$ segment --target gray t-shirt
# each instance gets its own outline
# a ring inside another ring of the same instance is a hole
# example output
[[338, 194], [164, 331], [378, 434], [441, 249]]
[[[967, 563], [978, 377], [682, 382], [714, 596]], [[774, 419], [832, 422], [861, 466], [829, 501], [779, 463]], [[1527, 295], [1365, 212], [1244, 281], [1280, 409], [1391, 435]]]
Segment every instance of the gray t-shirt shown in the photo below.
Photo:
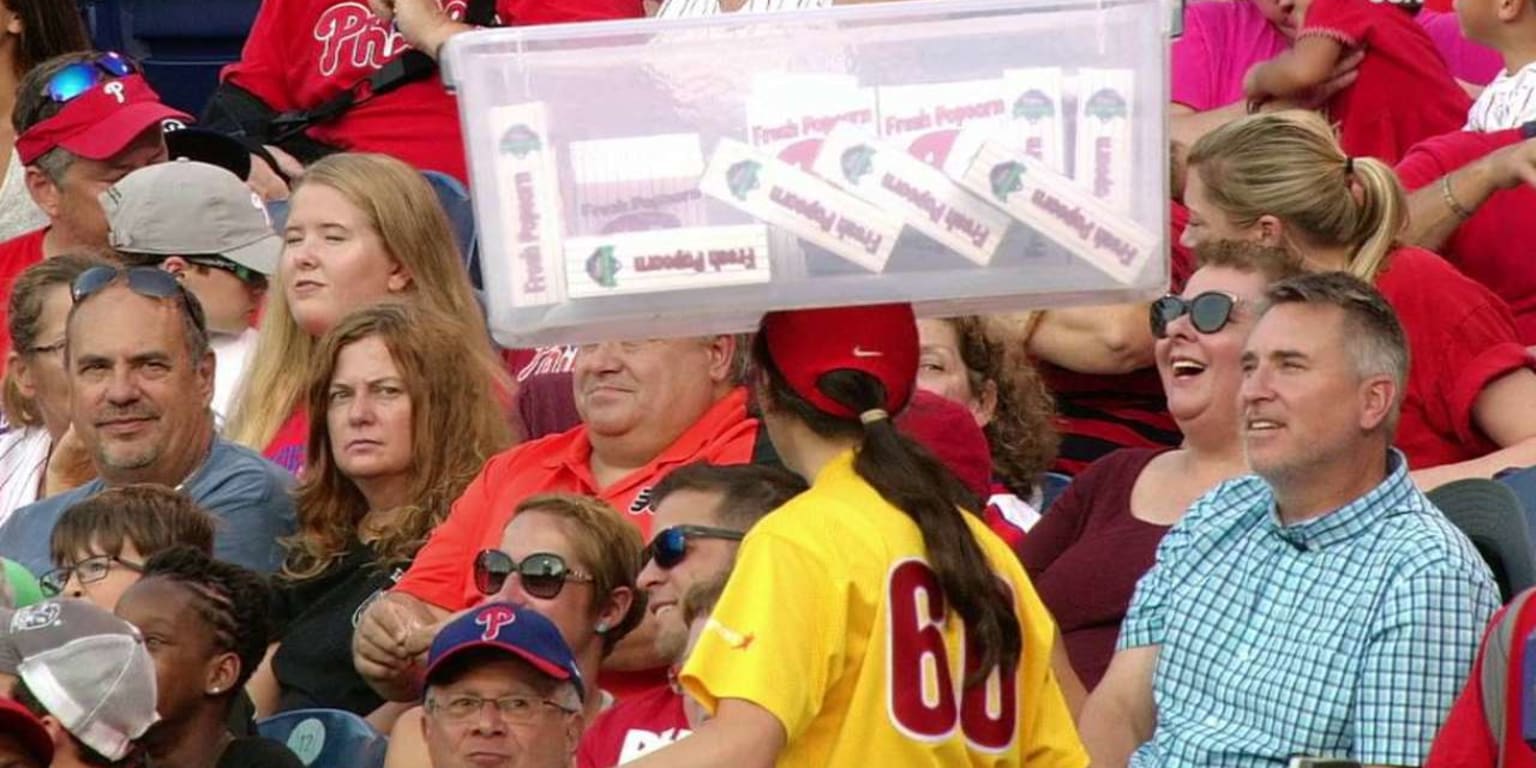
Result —
[[[208, 458], [183, 485], [188, 496], [216, 518], [215, 557], [263, 572], [275, 571], [281, 564], [283, 555], [277, 538], [294, 533], [295, 511], [290, 491], [294, 480], [289, 473], [247, 448], [217, 437]], [[18, 509], [0, 530], [0, 556], [15, 560], [38, 575], [53, 568], [49, 550], [50, 535], [67, 508], [107, 488], [99, 478], [83, 486]]]

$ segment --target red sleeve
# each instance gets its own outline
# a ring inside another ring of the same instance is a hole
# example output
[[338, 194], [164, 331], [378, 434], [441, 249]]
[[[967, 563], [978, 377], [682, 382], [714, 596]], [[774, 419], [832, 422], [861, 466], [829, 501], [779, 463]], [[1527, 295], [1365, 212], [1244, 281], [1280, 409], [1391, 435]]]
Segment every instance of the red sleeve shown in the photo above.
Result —
[[467, 608], [466, 592], [472, 560], [477, 550], [486, 520], [492, 514], [495, 490], [511, 457], [516, 455], [515, 450], [494, 456], [454, 503], [447, 518], [434, 529], [428, 540], [415, 557], [410, 568], [394, 589], [450, 611]]
[[1394, 168], [1407, 190], [1413, 191], [1434, 182], [1447, 173], [1455, 170], [1500, 148], [1523, 141], [1524, 137], [1519, 128], [1488, 133], [1460, 131], [1430, 138], [1413, 145]]
[[645, 15], [641, 0], [497, 0], [497, 12], [502, 25], [527, 25], [597, 20], [636, 18]]
[[284, 22], [291, 26], [298, 20], [295, 16], [303, 16], [303, 8], [295, 5], [289, 0], [263, 0], [239, 59], [222, 70], [221, 79], [250, 92], [270, 107], [280, 112], [296, 108], [291, 95], [297, 90], [288, 83], [289, 54], [285, 50], [285, 43], [295, 38], [291, 29], [284, 29]]
[[[1487, 726], [1487, 716], [1483, 704], [1482, 671], [1487, 644], [1487, 632], [1465, 686], [1454, 703], [1444, 723], [1433, 741], [1424, 768], [1462, 768], [1466, 766], [1497, 766], [1497, 741]], [[1502, 607], [1490, 620], [1489, 629], [1496, 627], [1505, 613]]]
[[1348, 47], [1358, 46], [1364, 41], [1371, 26], [1371, 12], [1367, 5], [1370, 0], [1314, 0], [1306, 12], [1306, 16], [1297, 35], [1297, 39], [1309, 35], [1321, 35], [1334, 38]]
[[1441, 357], [1436, 367], [1440, 374], [1435, 384], [1437, 398], [1450, 409], [1450, 421], [1459, 439], [1470, 442], [1480, 438], [1473, 416], [1473, 408], [1477, 399], [1488, 384], [1508, 373], [1534, 365], [1529, 353], [1520, 343], [1511, 312], [1503, 301], [1479, 284], [1464, 280], [1465, 296], [1457, 297], [1446, 291], [1440, 295], [1448, 306], [1465, 308], [1464, 315], [1445, 319], [1443, 341], [1435, 352]]
[[1182, 292], [1184, 285], [1198, 267], [1192, 251], [1181, 243], [1182, 236], [1188, 224], [1190, 216], [1187, 208], [1177, 201], [1172, 201], [1170, 212], [1170, 291], [1174, 293]]

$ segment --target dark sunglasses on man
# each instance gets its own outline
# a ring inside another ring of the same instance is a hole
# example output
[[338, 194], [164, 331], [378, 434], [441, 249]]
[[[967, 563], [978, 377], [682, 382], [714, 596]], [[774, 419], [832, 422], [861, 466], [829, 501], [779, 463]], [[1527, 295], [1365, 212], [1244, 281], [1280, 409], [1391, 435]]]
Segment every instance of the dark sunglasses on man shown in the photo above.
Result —
[[71, 286], [72, 303], [78, 304], [103, 290], [125, 276], [127, 285], [133, 293], [147, 298], [172, 299], [190, 315], [199, 331], [206, 333], [206, 320], [201, 308], [173, 275], [157, 268], [149, 267], [122, 268], [113, 266], [98, 266], [84, 271]]
[[699, 538], [740, 541], [744, 536], [743, 532], [719, 527], [688, 525], [679, 525], [664, 529], [656, 533], [643, 552], [641, 561], [644, 565], [654, 560], [661, 569], [671, 569], [684, 560], [688, 552], [688, 540]]
[[1151, 332], [1155, 338], [1167, 338], [1168, 326], [1178, 318], [1188, 313], [1192, 326], [1199, 332], [1205, 334], [1216, 334], [1230, 322], [1236, 303], [1231, 295], [1209, 290], [1187, 300], [1177, 295], [1164, 296], [1152, 303], [1150, 313]]
[[77, 97], [94, 86], [111, 79], [126, 77], [138, 73], [137, 68], [130, 60], [115, 52], [105, 52], [90, 60], [77, 62], [66, 65], [52, 76], [45, 85], [45, 92], [49, 99], [56, 103], [65, 103]]
[[592, 582], [595, 578], [589, 574], [569, 568], [561, 556], [551, 553], [533, 553], [519, 562], [500, 550], [486, 549], [478, 553], [474, 561], [474, 582], [477, 589], [482, 595], [494, 595], [500, 591], [509, 577], [516, 574], [520, 581], [523, 592], [540, 599], [553, 599], [561, 593], [566, 582]]
[[195, 255], [183, 257], [186, 262], [193, 264], [230, 273], [236, 277], [243, 283], [254, 288], [265, 289], [268, 281], [266, 276], [258, 272], [219, 255]]

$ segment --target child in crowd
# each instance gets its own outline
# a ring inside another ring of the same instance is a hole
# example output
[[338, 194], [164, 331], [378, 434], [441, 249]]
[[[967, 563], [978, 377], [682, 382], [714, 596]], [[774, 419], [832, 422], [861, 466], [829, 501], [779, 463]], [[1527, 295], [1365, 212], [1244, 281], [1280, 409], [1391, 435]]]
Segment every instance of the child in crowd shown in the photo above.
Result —
[[1517, 0], [1460, 0], [1454, 5], [1460, 26], [1468, 38], [1496, 50], [1503, 59], [1503, 69], [1479, 95], [1468, 115], [1465, 131], [1489, 132], [1517, 128], [1536, 118], [1536, 10], [1530, 3]]
[[108, 611], [114, 610], [123, 593], [142, 577], [145, 561], [159, 552], [178, 546], [188, 546], [212, 554], [214, 527], [213, 518], [183, 494], [159, 485], [127, 485], [104, 491], [68, 509], [51, 533], [50, 547], [55, 569], [43, 575], [41, 582], [45, 595], [83, 598]]
[[1365, 53], [1356, 82], [1330, 99], [1326, 108], [1332, 122], [1340, 126], [1340, 142], [1348, 156], [1371, 156], [1393, 165], [1417, 141], [1459, 129], [1472, 102], [1448, 71], [1433, 42], [1408, 13], [1392, 4], [1363, 0], [1298, 0], [1291, 11], [1297, 31], [1293, 48], [1250, 69], [1243, 82], [1250, 112], [1265, 101], [1300, 96], [1328, 81], [1338, 61], [1362, 49]]
[[244, 686], [264, 656], [269, 638], [269, 588], [262, 576], [236, 565], [213, 560], [207, 552], [191, 547], [176, 547], [156, 555], [143, 564], [143, 577], [122, 595], [116, 613], [139, 629], [156, 667], [159, 721], [144, 735], [143, 744], [156, 768], [299, 768], [304, 764], [282, 744], [257, 737], [236, 737], [227, 725]]

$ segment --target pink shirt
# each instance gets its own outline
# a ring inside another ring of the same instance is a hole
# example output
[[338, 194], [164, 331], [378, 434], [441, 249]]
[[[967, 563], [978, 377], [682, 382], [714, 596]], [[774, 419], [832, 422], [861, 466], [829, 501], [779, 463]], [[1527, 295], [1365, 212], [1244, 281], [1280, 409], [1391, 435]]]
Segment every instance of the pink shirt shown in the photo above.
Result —
[[1288, 49], [1290, 41], [1264, 17], [1254, 4], [1245, 0], [1213, 0], [1189, 3], [1184, 10], [1184, 34], [1173, 43], [1171, 51], [1171, 101], [1201, 112], [1225, 106], [1243, 100], [1242, 81], [1248, 69]]
[[1434, 11], [1427, 7], [1420, 10], [1415, 19], [1426, 32], [1440, 52], [1453, 76], [1460, 80], [1477, 85], [1488, 85], [1503, 69], [1503, 60], [1497, 51], [1467, 39], [1463, 34], [1455, 13]]

